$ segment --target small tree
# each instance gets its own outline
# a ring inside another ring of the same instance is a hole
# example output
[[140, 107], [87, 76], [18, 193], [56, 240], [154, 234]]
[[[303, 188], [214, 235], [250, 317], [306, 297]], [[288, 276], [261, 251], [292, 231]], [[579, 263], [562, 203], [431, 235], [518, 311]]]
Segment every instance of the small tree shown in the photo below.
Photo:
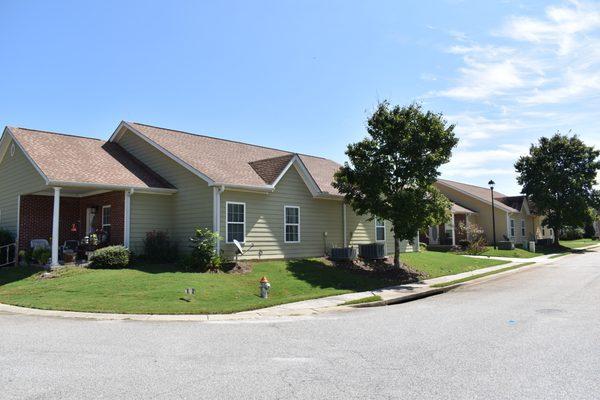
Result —
[[478, 254], [483, 253], [486, 249], [487, 244], [483, 228], [478, 225], [473, 223], [467, 224], [460, 222], [457, 228], [458, 233], [462, 236], [468, 238], [468, 243], [465, 250], [466, 254]]
[[190, 268], [204, 272], [208, 270], [218, 269], [221, 265], [221, 260], [220, 255], [216, 254], [216, 242], [221, 239], [219, 235], [211, 230], [206, 228], [197, 228], [193, 237], [189, 239], [192, 244], [192, 251], [188, 261], [191, 265], [189, 266]]
[[368, 120], [367, 127], [368, 137], [357, 143], [348, 145], [346, 153], [349, 159], [335, 176], [334, 186], [343, 194], [347, 203], [360, 215], [368, 215], [371, 220], [376, 217], [391, 221], [395, 244], [394, 249], [394, 265], [400, 269], [399, 252], [401, 240], [411, 240], [421, 230], [447, 221], [451, 204], [433, 185], [439, 175], [438, 168], [449, 161], [452, 149], [458, 141], [453, 132], [454, 125], [448, 125], [441, 114], [422, 111], [421, 105], [413, 104], [407, 107], [391, 106], [387, 101], [379, 104], [375, 112]]
[[515, 165], [518, 175], [517, 180], [519, 184], [523, 186], [522, 191], [536, 206], [540, 214], [545, 216], [544, 225], [554, 229], [554, 245], [559, 246], [560, 230], [566, 226], [583, 226], [589, 217], [588, 209], [598, 204], [598, 192], [593, 188], [596, 183], [596, 177], [600, 167], [598, 160], [600, 152], [593, 147], [587, 146], [576, 136], [570, 137], [557, 133], [550, 138], [542, 137], [536, 145], [532, 144], [529, 151], [529, 155], [521, 157]]

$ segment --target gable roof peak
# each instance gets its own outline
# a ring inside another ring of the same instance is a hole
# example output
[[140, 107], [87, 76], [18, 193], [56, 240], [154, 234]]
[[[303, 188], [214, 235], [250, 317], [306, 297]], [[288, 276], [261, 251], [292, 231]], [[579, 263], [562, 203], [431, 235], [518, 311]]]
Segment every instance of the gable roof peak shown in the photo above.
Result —
[[277, 148], [261, 145], [231, 139], [221, 138], [214, 136], [194, 133], [186, 131], [157, 126], [138, 122], [128, 121], [122, 121], [130, 125], [136, 125], [171, 132], [179, 133], [192, 136], [194, 137], [205, 138], [210, 140], [214, 140], [228, 142], [236, 144], [269, 150], [272, 150], [286, 153], [299, 155], [303, 155], [308, 157], [319, 158], [326, 160], [329, 160], [324, 157], [299, 153]]

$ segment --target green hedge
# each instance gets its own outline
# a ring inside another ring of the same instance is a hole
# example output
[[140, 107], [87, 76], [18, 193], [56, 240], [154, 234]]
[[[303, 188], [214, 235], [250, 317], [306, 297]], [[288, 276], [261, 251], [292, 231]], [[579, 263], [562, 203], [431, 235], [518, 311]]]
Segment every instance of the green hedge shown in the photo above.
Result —
[[128, 249], [123, 246], [111, 246], [96, 250], [90, 259], [91, 264], [89, 265], [93, 268], [117, 269], [121, 268], [125, 268], [129, 265], [130, 259], [130, 253]]

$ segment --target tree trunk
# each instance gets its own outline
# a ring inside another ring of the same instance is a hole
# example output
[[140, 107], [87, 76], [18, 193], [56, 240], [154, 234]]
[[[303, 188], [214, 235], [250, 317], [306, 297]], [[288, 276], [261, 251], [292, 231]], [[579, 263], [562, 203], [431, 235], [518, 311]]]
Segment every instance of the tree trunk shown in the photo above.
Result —
[[394, 235], [394, 264], [395, 268], [399, 269], [401, 268], [400, 259], [400, 240], [396, 237], [398, 236]]
[[555, 227], [553, 227], [554, 237], [554, 246], [559, 247], [560, 247], [559, 238], [559, 233], [560, 235], [559, 228]]

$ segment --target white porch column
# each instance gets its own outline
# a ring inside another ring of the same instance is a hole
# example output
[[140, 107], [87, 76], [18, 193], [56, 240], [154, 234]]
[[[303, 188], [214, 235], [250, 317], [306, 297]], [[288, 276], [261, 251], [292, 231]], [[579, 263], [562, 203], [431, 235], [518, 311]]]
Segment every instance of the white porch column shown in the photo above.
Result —
[[130, 248], [130, 243], [131, 209], [131, 196], [133, 192], [133, 188], [132, 190], [125, 191], [124, 208], [124, 245], [126, 248]]
[[452, 245], [455, 246], [456, 244], [456, 232], [455, 219], [455, 215], [456, 214], [452, 213]]
[[53, 216], [52, 234], [51, 253], [51, 266], [53, 267], [59, 265], [58, 255], [59, 245], [59, 232], [60, 210], [60, 195], [61, 187], [54, 187], [54, 193]]
[[347, 241], [347, 224], [346, 209], [346, 205], [344, 202], [343, 205], [343, 244], [344, 242], [343, 246], [346, 247], [348, 246]]

